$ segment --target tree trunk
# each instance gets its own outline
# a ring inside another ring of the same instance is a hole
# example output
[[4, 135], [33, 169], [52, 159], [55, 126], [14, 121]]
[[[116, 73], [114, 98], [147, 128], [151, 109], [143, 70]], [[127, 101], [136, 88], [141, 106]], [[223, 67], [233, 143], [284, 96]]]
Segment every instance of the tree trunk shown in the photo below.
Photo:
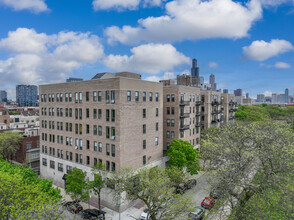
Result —
[[101, 192], [100, 194], [101, 191], [99, 189], [98, 198], [98, 205], [100, 211], [101, 209]]

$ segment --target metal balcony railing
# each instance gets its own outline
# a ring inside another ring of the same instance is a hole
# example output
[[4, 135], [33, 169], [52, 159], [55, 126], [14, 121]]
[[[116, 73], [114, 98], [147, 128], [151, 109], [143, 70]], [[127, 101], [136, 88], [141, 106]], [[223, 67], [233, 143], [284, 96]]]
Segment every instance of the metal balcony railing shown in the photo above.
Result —
[[189, 104], [191, 103], [188, 101], [180, 101], [180, 106], [190, 105]]
[[185, 130], [189, 129], [189, 125], [180, 125], [180, 130]]
[[180, 113], [180, 118], [186, 118], [190, 117], [190, 114], [188, 113]]

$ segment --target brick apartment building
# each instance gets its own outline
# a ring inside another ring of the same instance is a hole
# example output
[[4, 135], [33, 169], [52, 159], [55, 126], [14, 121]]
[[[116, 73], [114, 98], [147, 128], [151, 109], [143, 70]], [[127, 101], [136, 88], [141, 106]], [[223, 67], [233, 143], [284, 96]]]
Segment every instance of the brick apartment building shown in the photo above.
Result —
[[[141, 75], [127, 72], [113, 74], [108, 73], [97, 74], [92, 80], [77, 82], [46, 85], [39, 86], [40, 96], [40, 107], [41, 161], [40, 170], [42, 176], [53, 180], [54, 184], [64, 188], [64, 176], [73, 166], [88, 172], [91, 179], [91, 167], [101, 161], [109, 171], [115, 171], [121, 168], [128, 167], [138, 168], [146, 165], [151, 166], [164, 165], [166, 161], [164, 154], [173, 138], [186, 140], [196, 147], [200, 142], [200, 135], [201, 129], [213, 126], [218, 126], [223, 122], [233, 119], [234, 111], [234, 95], [208, 91], [201, 91], [198, 86], [177, 85], [171, 80], [165, 80], [158, 83], [141, 80]], [[117, 210], [109, 196], [109, 192], [105, 189], [102, 194], [102, 204], [110, 208]], [[127, 201], [120, 210], [128, 207]], [[95, 197], [91, 199], [96, 202]]]

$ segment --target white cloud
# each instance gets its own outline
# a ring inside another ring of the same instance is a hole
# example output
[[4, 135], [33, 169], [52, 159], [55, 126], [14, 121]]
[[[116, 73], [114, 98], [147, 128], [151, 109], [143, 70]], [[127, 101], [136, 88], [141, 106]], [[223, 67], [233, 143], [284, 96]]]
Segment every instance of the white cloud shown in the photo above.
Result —
[[143, 6], [146, 7], [151, 7], [160, 6], [161, 5], [163, 1], [167, 1], [165, 0], [143, 0]]
[[210, 0], [206, 1], [196, 0], [174, 0], [165, 5], [166, 11], [166, 15], [158, 17], [149, 17], [145, 19], [139, 19], [137, 27], [134, 27], [126, 25], [121, 28], [116, 26], [108, 27], [105, 31], [106, 36], [108, 36], [108, 42], [112, 43], [116, 41], [127, 44], [134, 44], [141, 41], [154, 42], [170, 42], [186, 40], [190, 40], [210, 38], [239, 38], [247, 36], [252, 24], [262, 16], [262, 8], [260, 2], [257, 0], [252, 0], [245, 5], [232, 0]]
[[170, 44], [145, 44], [131, 49], [132, 54], [131, 56], [123, 55], [114, 55], [112, 54], [106, 57], [104, 61], [104, 64], [111, 69], [117, 71], [122, 71], [141, 72], [145, 73], [156, 74], [162, 71], [166, 71], [173, 70], [174, 67], [183, 64], [188, 64], [190, 61], [190, 59], [179, 52]]
[[250, 46], [247, 46], [243, 47], [243, 52], [246, 57], [250, 59], [259, 61], [263, 61], [270, 58], [289, 51], [294, 49], [294, 48], [291, 43], [285, 40], [273, 39], [269, 42], [269, 43], [262, 40], [260, 41], [253, 41]]
[[274, 67], [277, 68], [283, 69], [287, 69], [291, 68], [291, 65], [287, 63], [283, 62], [279, 62], [275, 63]]
[[218, 67], [218, 64], [215, 62], [210, 62], [209, 65], [209, 67], [214, 68]]
[[161, 80], [165, 80], [174, 79], [175, 77], [174, 73], [172, 72], [165, 72], [161, 77], [157, 76], [153, 76], [155, 75], [147, 77], [143, 80], [158, 82]]
[[99, 41], [98, 37], [89, 33], [69, 32], [63, 32], [53, 35], [47, 35], [44, 33], [37, 33], [32, 29], [20, 28], [14, 31], [9, 32], [8, 37], [0, 40], [0, 47], [12, 53], [10, 54], [12, 55], [5, 60], [0, 60], [0, 73], [1, 77], [0, 86], [8, 84], [37, 84], [59, 82], [64, 80], [73, 70], [86, 64], [95, 62], [104, 55], [103, 48]]
[[29, 10], [34, 12], [37, 13], [43, 12], [48, 10], [45, 0], [0, 0], [0, 4], [4, 5], [13, 9], [17, 11], [25, 10]]
[[138, 9], [137, 8], [140, 2], [140, 0], [94, 0], [92, 4], [93, 4], [94, 10], [98, 11], [99, 10], [108, 10], [112, 9], [121, 10], [125, 9], [132, 10]]
[[265, 91], [264, 94], [266, 96], [272, 96], [272, 91]]
[[273, 7], [278, 6], [282, 4], [290, 3], [294, 3], [294, 1], [292, 0], [260, 0], [260, 1], [262, 4], [263, 5], [267, 7], [269, 6]]

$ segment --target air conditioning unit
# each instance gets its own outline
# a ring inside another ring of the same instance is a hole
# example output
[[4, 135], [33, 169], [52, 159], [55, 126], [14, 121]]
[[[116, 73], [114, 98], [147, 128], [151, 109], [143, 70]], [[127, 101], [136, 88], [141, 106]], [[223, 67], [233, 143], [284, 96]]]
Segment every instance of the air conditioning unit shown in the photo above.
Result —
[[75, 149], [78, 149], [78, 146], [75, 146]]

